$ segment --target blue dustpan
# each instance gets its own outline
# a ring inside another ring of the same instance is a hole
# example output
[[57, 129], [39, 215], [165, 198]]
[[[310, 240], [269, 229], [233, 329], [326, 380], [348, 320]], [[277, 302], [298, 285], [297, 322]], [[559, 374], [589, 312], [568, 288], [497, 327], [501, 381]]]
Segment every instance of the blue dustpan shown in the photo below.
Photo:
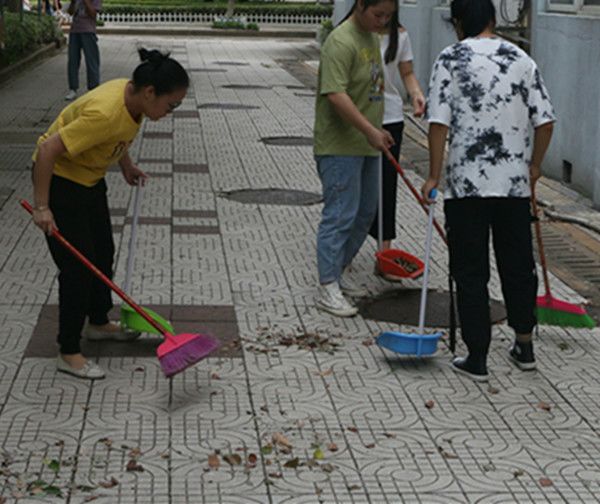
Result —
[[[376, 338], [376, 342], [379, 346], [397, 353], [420, 356], [433, 354], [437, 349], [437, 344], [442, 334], [438, 332], [433, 334], [424, 334], [424, 328], [430, 258], [431, 252], [431, 247], [433, 223], [433, 202], [429, 206], [425, 250], [425, 256], [419, 315], [419, 328], [417, 334], [412, 334], [396, 332], [385, 332], [381, 334]], [[436, 189], [433, 189], [429, 196], [432, 201], [437, 195]]]

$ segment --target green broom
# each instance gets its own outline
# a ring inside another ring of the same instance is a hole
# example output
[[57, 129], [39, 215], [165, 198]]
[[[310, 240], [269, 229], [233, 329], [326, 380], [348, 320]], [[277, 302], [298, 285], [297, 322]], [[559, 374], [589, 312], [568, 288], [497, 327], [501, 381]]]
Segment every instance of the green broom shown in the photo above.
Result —
[[542, 269], [545, 288], [545, 294], [536, 298], [536, 310], [537, 320], [539, 324], [565, 327], [584, 328], [592, 328], [596, 326], [596, 322], [587, 314], [584, 308], [578, 305], [559, 300], [553, 297], [551, 293], [543, 244], [536, 199], [534, 185], [532, 184], [531, 194], [536, 236]]

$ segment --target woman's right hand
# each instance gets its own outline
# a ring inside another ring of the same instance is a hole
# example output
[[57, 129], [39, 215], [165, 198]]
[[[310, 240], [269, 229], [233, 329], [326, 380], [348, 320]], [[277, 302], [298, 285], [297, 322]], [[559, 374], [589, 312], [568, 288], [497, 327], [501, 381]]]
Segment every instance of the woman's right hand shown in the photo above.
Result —
[[57, 228], [56, 227], [52, 211], [48, 207], [40, 210], [36, 209], [33, 210], [33, 220], [36, 226], [43, 230], [46, 235], [51, 235], [53, 229]]
[[393, 146], [395, 142], [391, 134], [387, 130], [383, 129], [377, 129], [375, 127], [367, 137], [369, 144], [374, 148], [378, 150], [383, 152]]

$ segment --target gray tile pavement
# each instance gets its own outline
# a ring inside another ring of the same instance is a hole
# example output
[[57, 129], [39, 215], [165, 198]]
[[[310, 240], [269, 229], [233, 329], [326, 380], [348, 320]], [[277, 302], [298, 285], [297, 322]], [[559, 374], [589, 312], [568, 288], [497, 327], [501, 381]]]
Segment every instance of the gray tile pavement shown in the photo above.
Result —
[[[424, 359], [402, 357], [380, 349], [372, 341], [381, 330], [415, 330], [360, 318], [340, 319], [316, 311], [313, 300], [317, 283], [314, 241], [321, 205], [295, 207], [236, 203], [223, 197], [225, 191], [250, 188], [288, 188], [320, 192], [310, 147], [268, 146], [259, 141], [264, 136], [311, 136], [314, 98], [278, 61], [317, 59], [312, 41], [102, 36], [102, 78], [127, 76], [136, 63], [136, 43], [173, 49], [191, 72], [193, 88], [176, 114], [157, 123], [146, 122], [131, 154], [151, 176], [142, 205], [132, 296], [144, 305], [208, 307], [235, 315], [242, 357], [212, 357], [170, 380], [164, 379], [155, 358], [118, 356], [97, 358], [108, 371], [106, 380], [90, 384], [56, 373], [53, 358], [23, 357], [44, 307], [57, 303], [56, 273], [42, 237], [16, 201], [31, 194], [26, 165], [34, 140], [64, 104], [66, 58], [64, 52], [0, 87], [0, 321], [4, 330], [0, 334], [0, 495], [10, 502], [170, 503], [402, 503], [596, 502], [600, 489], [599, 331], [542, 327], [537, 344], [539, 371], [521, 374], [510, 365], [505, 351], [513, 335], [505, 324], [496, 326], [490, 356], [491, 384], [477, 385], [454, 375], [447, 366], [450, 354], [443, 343], [435, 357]], [[123, 283], [133, 198], [117, 171], [107, 176], [117, 250], [115, 280]], [[398, 221], [399, 245], [422, 256], [425, 217], [401, 184]], [[372, 274], [375, 243], [367, 242], [353, 265], [353, 274], [374, 295], [393, 287]], [[557, 208], [582, 210], [586, 202], [549, 181], [542, 192]], [[447, 265], [444, 245], [435, 239], [431, 285], [445, 290]], [[417, 142], [406, 137], [404, 156], [418, 164], [427, 159]], [[579, 301], [581, 296], [552, 276], [556, 296]], [[248, 110], [217, 110], [197, 107], [216, 102], [257, 106]], [[289, 343], [309, 336], [322, 340], [311, 348]], [[502, 299], [495, 270], [490, 283], [492, 297]], [[199, 331], [210, 324], [203, 315], [189, 315]], [[225, 88], [230, 84], [263, 85], [264, 89]], [[410, 170], [409, 176], [418, 186], [421, 176]], [[416, 289], [420, 283], [408, 280], [401, 285]], [[587, 214], [598, 217], [588, 205]]]

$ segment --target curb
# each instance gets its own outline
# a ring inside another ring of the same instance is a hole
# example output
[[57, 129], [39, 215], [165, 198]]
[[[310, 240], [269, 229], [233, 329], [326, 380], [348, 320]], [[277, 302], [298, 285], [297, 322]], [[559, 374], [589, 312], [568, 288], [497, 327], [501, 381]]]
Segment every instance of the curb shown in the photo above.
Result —
[[97, 34], [120, 35], [157, 35], [180, 36], [199, 36], [222, 37], [249, 38], [299, 38], [316, 39], [316, 28], [303, 30], [299, 29], [281, 30], [283, 29], [263, 29], [258, 31], [250, 30], [220, 29], [216, 29], [204, 27], [177, 27], [151, 26], [133, 27], [129, 25], [127, 26], [111, 26], [97, 27]]
[[41, 60], [45, 59], [52, 56], [62, 50], [62, 46], [65, 45], [65, 39], [63, 38], [47, 44], [21, 60], [16, 62], [1, 70], [0, 71], [0, 84], [5, 82], [14, 77], [30, 66]]

